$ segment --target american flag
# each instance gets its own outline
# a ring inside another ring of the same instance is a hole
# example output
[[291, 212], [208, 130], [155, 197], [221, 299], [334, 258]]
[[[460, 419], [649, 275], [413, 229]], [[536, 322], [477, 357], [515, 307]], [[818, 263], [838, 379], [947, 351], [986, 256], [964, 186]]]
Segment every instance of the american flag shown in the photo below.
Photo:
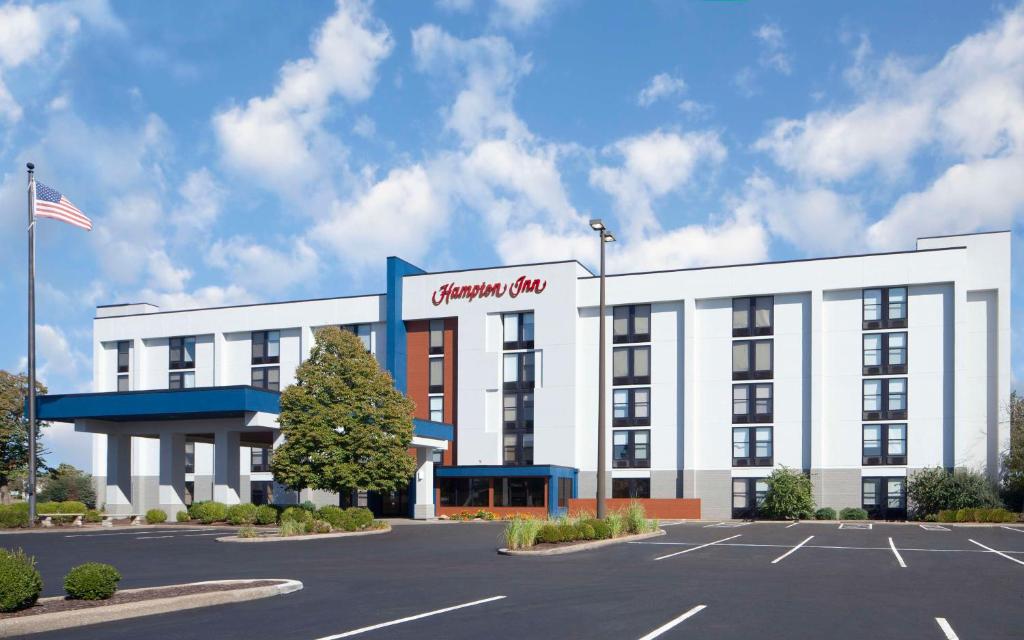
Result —
[[61, 193], [49, 186], [36, 182], [36, 207], [35, 216], [50, 218], [66, 222], [89, 231], [92, 229], [92, 221], [86, 216], [65, 197]]

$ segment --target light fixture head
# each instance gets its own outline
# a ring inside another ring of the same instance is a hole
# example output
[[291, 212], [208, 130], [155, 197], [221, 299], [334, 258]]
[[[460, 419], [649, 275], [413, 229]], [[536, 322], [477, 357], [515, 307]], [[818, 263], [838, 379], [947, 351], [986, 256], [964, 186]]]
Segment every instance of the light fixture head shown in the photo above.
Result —
[[606, 243], [614, 242], [615, 241], [615, 237], [614, 236], [611, 232], [605, 231], [603, 234], [603, 241]]
[[602, 231], [606, 228], [602, 220], [598, 218], [599, 219], [592, 219], [588, 222], [591, 228], [596, 231]]

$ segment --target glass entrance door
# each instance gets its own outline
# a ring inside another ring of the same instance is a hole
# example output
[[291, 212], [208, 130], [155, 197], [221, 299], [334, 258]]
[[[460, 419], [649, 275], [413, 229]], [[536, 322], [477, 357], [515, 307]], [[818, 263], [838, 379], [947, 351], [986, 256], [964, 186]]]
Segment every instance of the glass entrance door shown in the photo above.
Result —
[[864, 477], [862, 481], [862, 506], [868, 513], [870, 519], [899, 520], [906, 519], [906, 504], [905, 477]]

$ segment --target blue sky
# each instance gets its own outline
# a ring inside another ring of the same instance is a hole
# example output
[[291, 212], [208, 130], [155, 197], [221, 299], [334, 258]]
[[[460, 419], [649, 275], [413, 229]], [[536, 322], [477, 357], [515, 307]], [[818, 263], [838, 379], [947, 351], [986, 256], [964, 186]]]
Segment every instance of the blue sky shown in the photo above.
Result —
[[[43, 220], [38, 236], [38, 333], [41, 376], [54, 393], [88, 390], [91, 378], [91, 321], [96, 304], [147, 300], [165, 309], [383, 291], [384, 257], [396, 253], [430, 270], [573, 257], [592, 263], [596, 246], [585, 220], [603, 216], [620, 238], [608, 256], [613, 272], [912, 248], [916, 236], [1014, 228], [1015, 279], [1021, 268], [1021, 221], [1024, 206], [1024, 4], [992, 2], [875, 2], [849, 3], [652, 1], [625, 4], [576, 0], [439, 0], [435, 2], [69, 2], [0, 3], [0, 232], [1, 368], [23, 369], [25, 348], [25, 161], [36, 163], [38, 179], [62, 191], [95, 221], [93, 233]], [[50, 462], [88, 466], [88, 448], [66, 427], [49, 428]], [[1015, 331], [1014, 381], [1024, 376], [1024, 336]]]

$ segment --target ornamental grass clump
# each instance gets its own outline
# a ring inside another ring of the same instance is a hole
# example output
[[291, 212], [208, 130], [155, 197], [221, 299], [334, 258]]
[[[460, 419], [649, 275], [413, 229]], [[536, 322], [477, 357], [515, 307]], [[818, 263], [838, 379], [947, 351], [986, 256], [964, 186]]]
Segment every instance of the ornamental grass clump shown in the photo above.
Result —
[[304, 521], [292, 520], [286, 520], [282, 519], [280, 527], [279, 534], [282, 537], [288, 537], [301, 535], [305, 535], [307, 532], [308, 523]]
[[237, 537], [242, 538], [256, 538], [260, 535], [258, 530], [253, 526], [248, 524], [240, 527], [237, 533]]
[[631, 534], [639, 534], [651, 531], [651, 523], [647, 520], [645, 509], [642, 504], [636, 501], [631, 501], [625, 513], [625, 532]]
[[515, 518], [507, 524], [504, 534], [506, 547], [512, 550], [526, 549], [532, 547], [536, 542], [538, 533], [544, 524], [542, 521], [535, 519]]
[[613, 511], [608, 513], [604, 520], [610, 531], [610, 537], [615, 538], [624, 534], [626, 530], [626, 523], [624, 514], [620, 511]]
[[110, 598], [117, 589], [117, 584], [122, 576], [112, 565], [92, 562], [73, 567], [64, 578], [64, 588], [70, 598], [84, 600], [102, 600]]
[[35, 558], [27, 555], [21, 550], [12, 550], [0, 549], [0, 612], [9, 612], [16, 611], [33, 606], [36, 602], [43, 588], [41, 576], [35, 566]]

